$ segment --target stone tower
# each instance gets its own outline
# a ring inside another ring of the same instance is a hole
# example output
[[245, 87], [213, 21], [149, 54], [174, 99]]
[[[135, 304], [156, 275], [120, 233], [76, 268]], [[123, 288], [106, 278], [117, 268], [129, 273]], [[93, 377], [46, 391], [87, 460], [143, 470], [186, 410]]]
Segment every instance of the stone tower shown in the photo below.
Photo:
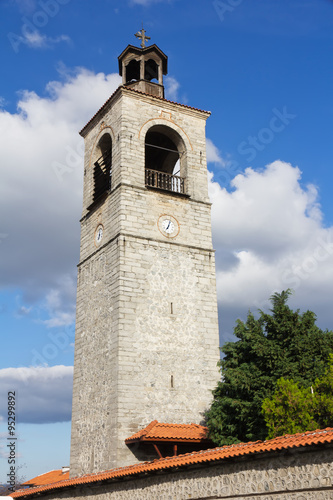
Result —
[[78, 277], [71, 452], [71, 477], [130, 464], [145, 458], [134, 454], [124, 443], [125, 439], [154, 420], [171, 423], [201, 423], [219, 377], [217, 365], [219, 349], [214, 251], [212, 247], [210, 208], [207, 185], [205, 126], [209, 113], [164, 99], [163, 75], [167, 74], [167, 57], [155, 44], [145, 48], [145, 38], [142, 30], [142, 48], [129, 45], [119, 57], [119, 68], [123, 83], [81, 131], [85, 146], [83, 213], [81, 221], [81, 241]]

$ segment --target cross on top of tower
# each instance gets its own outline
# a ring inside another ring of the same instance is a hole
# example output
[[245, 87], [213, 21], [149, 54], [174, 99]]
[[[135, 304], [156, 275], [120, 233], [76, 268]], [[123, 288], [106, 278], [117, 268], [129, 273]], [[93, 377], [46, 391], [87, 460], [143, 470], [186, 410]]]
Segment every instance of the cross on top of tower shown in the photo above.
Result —
[[146, 47], [145, 42], [151, 39], [151, 37], [146, 36], [146, 32], [142, 25], [142, 30], [137, 32], [135, 35], [137, 38], [141, 39], [141, 47], [144, 48]]

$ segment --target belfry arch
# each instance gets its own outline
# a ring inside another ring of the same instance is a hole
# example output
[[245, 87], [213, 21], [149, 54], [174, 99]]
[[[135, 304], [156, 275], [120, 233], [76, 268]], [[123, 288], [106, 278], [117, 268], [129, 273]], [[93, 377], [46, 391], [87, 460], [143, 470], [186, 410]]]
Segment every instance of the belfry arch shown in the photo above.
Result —
[[112, 160], [112, 141], [111, 137], [109, 133], [104, 133], [96, 145], [93, 157], [93, 183], [94, 187], [93, 192], [93, 203], [97, 202], [102, 196], [110, 190], [111, 186]]
[[146, 61], [145, 62], [145, 68], [144, 79], [148, 81], [150, 81], [155, 80], [157, 84], [158, 83], [159, 75], [159, 66], [157, 62], [153, 59], [152, 58]]
[[145, 172], [146, 186], [169, 191], [185, 194], [186, 190], [186, 149], [184, 141], [176, 131], [165, 125], [154, 125], [146, 132], [145, 141]]
[[136, 60], [137, 59], [132, 59], [127, 65], [125, 68], [125, 74], [124, 78], [126, 83], [128, 83], [132, 81], [136, 81], [140, 79], [140, 61]]

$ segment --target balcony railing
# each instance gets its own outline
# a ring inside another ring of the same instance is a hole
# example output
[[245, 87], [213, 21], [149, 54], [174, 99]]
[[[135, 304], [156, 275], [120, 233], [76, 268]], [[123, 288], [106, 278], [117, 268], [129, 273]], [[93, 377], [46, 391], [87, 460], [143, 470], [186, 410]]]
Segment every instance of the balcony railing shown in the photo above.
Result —
[[146, 186], [168, 191], [185, 194], [185, 178], [175, 175], [170, 174], [163, 172], [147, 169], [145, 171], [145, 182]]

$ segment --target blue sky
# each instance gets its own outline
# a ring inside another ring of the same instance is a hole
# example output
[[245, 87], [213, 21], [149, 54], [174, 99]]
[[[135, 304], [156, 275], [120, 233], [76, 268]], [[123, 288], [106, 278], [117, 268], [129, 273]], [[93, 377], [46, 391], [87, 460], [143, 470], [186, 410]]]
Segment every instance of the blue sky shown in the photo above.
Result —
[[[333, 44], [333, 2], [329, 0], [172, 0], [95, 0], [3, 0], [0, 5], [1, 28], [0, 143], [0, 253], [1, 280], [0, 297], [1, 336], [0, 367], [0, 416], [6, 419], [6, 390], [17, 390], [18, 445], [20, 473], [28, 478], [69, 463], [71, 383], [73, 359], [76, 267], [79, 256], [79, 222], [82, 204], [82, 140], [77, 133], [120, 83], [117, 58], [128, 44], [138, 44], [134, 34], [144, 25], [151, 39], [169, 56], [169, 74], [165, 81], [167, 98], [213, 112], [207, 123], [207, 150], [214, 244], [216, 249], [217, 275], [221, 343], [231, 338], [237, 317], [245, 318], [248, 310], [270, 307], [267, 299], [272, 293], [289, 287], [294, 288], [291, 306], [316, 311], [321, 328], [333, 329], [331, 310], [333, 287], [333, 216], [332, 190], [333, 68], [331, 63]], [[6, 427], [4, 419], [0, 424], [0, 481], [7, 472], [5, 441]]]

